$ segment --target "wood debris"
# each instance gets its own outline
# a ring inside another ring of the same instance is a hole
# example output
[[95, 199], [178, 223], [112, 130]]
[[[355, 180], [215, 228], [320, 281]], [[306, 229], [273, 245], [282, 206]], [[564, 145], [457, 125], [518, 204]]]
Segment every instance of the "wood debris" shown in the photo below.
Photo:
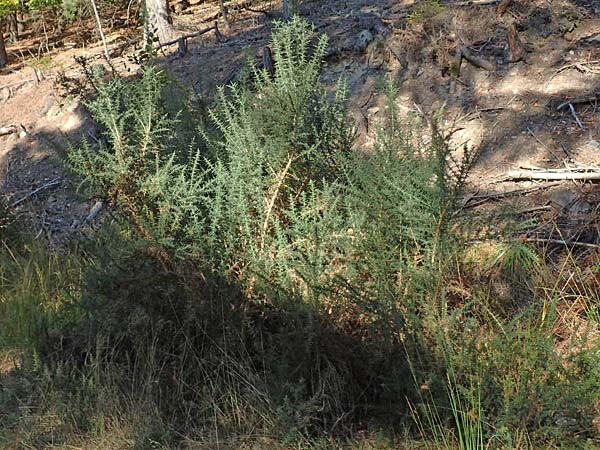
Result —
[[549, 169], [537, 168], [521, 169], [508, 172], [502, 180], [503, 181], [543, 180], [584, 180], [593, 181], [600, 180], [600, 167], [577, 167], [573, 168]]

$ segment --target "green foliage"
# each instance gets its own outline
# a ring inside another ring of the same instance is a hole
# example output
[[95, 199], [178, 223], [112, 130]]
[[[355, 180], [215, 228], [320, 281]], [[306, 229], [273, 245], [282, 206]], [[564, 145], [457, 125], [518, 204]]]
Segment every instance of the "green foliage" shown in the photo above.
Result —
[[47, 7], [60, 4], [62, 0], [26, 0], [25, 5], [28, 9], [36, 11], [41, 10]]
[[18, 0], [1, 0], [0, 3], [0, 19], [1, 19], [14, 12], [18, 9], [20, 5], [20, 1]]
[[234, 85], [227, 96], [222, 89], [210, 117], [213, 127], [201, 131], [206, 147], [187, 152], [176, 143], [178, 116], [164, 108], [166, 78], [150, 67], [132, 87], [117, 80], [104, 87], [89, 108], [106, 130], [106, 141], [97, 150], [86, 146], [70, 152], [69, 161], [98, 194], [120, 207], [141, 235], [170, 252], [197, 260], [201, 265], [236, 278], [253, 295], [267, 295], [270, 303], [306, 305], [305, 328], [310, 336], [320, 333], [319, 315], [343, 326], [348, 317], [360, 316], [361, 333], [392, 343], [399, 327], [405, 327], [406, 314], [420, 314], [418, 299], [432, 288], [450, 250], [449, 220], [472, 158], [467, 152], [464, 160], [454, 161], [443, 134], [434, 128], [432, 142], [415, 147], [400, 125], [391, 87], [388, 120], [371, 155], [352, 151], [353, 132], [346, 116], [346, 89], [341, 81], [331, 96], [319, 82], [320, 63], [328, 43], [322, 36], [311, 49], [311, 28], [297, 17], [288, 24], [277, 24], [273, 35], [276, 67], [273, 79], [266, 71], [254, 71], [252, 86]]
[[431, 395], [427, 395], [429, 389], [424, 389], [419, 395], [421, 403], [411, 407], [411, 414], [421, 434], [431, 436], [424, 441], [425, 448], [435, 450], [441, 449], [448, 450], [486, 450], [484, 427], [484, 421], [480, 386], [464, 386], [460, 385], [450, 366], [447, 377], [446, 390], [448, 398], [450, 414], [453, 420], [453, 428], [449, 428], [446, 424], [445, 417], [447, 413], [442, 412]]
[[[538, 308], [532, 308], [506, 325], [502, 333], [497, 334], [485, 345], [479, 356], [484, 363], [489, 377], [486, 383], [485, 407], [496, 415], [496, 425], [510, 428], [525, 427], [539, 440], [566, 442], [569, 436], [590, 436], [594, 435], [592, 422], [595, 415], [596, 401], [600, 392], [600, 372], [589, 361], [596, 358], [600, 349], [598, 342], [587, 342], [589, 335], [584, 331], [567, 343], [564, 355], [557, 354], [555, 339], [551, 332], [556, 319], [554, 306], [550, 304], [549, 316], [541, 318]], [[501, 350], [511, 349], [510, 354]]]
[[200, 183], [202, 175], [198, 166], [198, 154], [194, 156], [187, 165], [180, 163], [188, 157], [186, 148], [174, 146], [184, 135], [179, 119], [181, 109], [173, 110], [166, 100], [167, 91], [165, 87], [166, 75], [156, 68], [148, 67], [137, 84], [130, 83], [117, 79], [104, 86], [95, 100], [89, 104], [89, 109], [106, 132], [106, 138], [96, 150], [87, 145], [69, 151], [68, 161], [73, 169], [85, 177], [93, 192], [120, 208], [132, 222], [142, 236], [155, 239], [162, 245], [172, 247], [176, 236], [183, 233], [191, 220], [189, 216], [196, 214], [195, 208], [204, 188]]
[[414, 25], [415, 24], [421, 23], [442, 12], [447, 8], [441, 4], [439, 0], [420, 0], [411, 10], [407, 17], [407, 22]]

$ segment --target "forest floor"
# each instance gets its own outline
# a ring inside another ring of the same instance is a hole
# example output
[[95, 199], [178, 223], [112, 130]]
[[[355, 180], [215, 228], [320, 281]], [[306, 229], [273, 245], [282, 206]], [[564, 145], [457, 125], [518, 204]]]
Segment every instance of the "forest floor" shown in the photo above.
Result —
[[[564, 169], [597, 165], [600, 142], [600, 8], [593, 0], [515, 1], [501, 14], [497, 2], [411, 1], [330, 0], [301, 2], [300, 13], [331, 39], [322, 79], [332, 85], [342, 76], [349, 82], [350, 110], [359, 132], [357, 146], [370, 146], [385, 99], [380, 81], [387, 78], [397, 82], [399, 110], [427, 125], [436, 111], [442, 111], [441, 126], [452, 135], [452, 145], [478, 150], [479, 157], [471, 173], [465, 207], [482, 211], [516, 209], [528, 218], [538, 217], [551, 228], [540, 226], [528, 237], [545, 240], [557, 237], [557, 222], [565, 239], [597, 243], [596, 216], [600, 188], [585, 181], [506, 180], [507, 173], [519, 169]], [[17, 131], [0, 137], [0, 190], [39, 234], [63, 243], [89, 226], [84, 221], [95, 201], [73, 198], [72, 189], [56, 158], [71, 140], [94, 139], [95, 128], [81, 103], [91, 89], [75, 57], [85, 57], [88, 70], [107, 65], [99, 42], [94, 42], [94, 22], [86, 21], [47, 41], [34, 35], [7, 47], [13, 63], [0, 72], [0, 127], [14, 127]], [[228, 2], [230, 29], [223, 24], [216, 4], [195, 3], [174, 17], [175, 28], [184, 36], [218, 22], [227, 41], [220, 43], [212, 32], [188, 40], [187, 54], [180, 55], [175, 44], [159, 50], [160, 61], [202, 101], [209, 103], [215, 86], [233, 81], [248, 54], [259, 62], [263, 47], [269, 45], [272, 21], [278, 14], [272, 4]], [[138, 52], [140, 28], [110, 28], [107, 22], [107, 42], [113, 65], [121, 75], [135, 74], [139, 68], [135, 56]], [[487, 70], [463, 60], [457, 72], [456, 48], [464, 48], [486, 66]], [[515, 30], [517, 47], [509, 47], [510, 29]], [[124, 20], [122, 11], [112, 15], [111, 23]]]

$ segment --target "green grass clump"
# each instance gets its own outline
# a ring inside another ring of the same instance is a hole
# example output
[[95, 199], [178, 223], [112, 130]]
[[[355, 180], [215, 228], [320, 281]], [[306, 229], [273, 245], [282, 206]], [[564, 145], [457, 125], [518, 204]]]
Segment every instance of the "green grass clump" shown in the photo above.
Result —
[[420, 0], [411, 10], [407, 17], [407, 22], [412, 25], [420, 24], [442, 12], [446, 10], [446, 6], [442, 5], [439, 0]]

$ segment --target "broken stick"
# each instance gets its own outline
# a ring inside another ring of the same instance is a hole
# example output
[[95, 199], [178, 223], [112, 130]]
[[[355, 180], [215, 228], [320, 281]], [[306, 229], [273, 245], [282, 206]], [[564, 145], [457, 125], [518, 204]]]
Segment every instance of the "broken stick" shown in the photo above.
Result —
[[582, 97], [570, 100], [565, 102], [558, 105], [556, 109], [560, 110], [566, 106], [571, 105], [575, 105], [587, 103], [592, 103], [600, 101], [600, 96], [599, 96], [595, 94], [594, 95], [586, 97]]
[[583, 129], [584, 127], [581, 121], [577, 115], [572, 103], [569, 103], [569, 106], [571, 113], [575, 119], [578, 126]]
[[529, 238], [525, 237], [518, 240], [525, 242], [548, 244], [553, 244], [567, 246], [579, 246], [591, 248], [600, 248], [600, 245], [591, 243], [588, 243], [570, 240], [551, 239], [539, 238]]
[[191, 38], [197, 37], [217, 28], [216, 23], [212, 26], [191, 34], [181, 36], [176, 39], [166, 42], [162, 43], [155, 48], [159, 49], [163, 47], [175, 44], [179, 44], [179, 42], [183, 39], [184, 41]]
[[498, 6], [497, 9], [497, 14], [500, 15], [504, 13], [512, 3], [512, 0], [502, 0]]
[[496, 70], [495, 64], [481, 57], [475, 55], [472, 51], [465, 47], [461, 46], [460, 51], [463, 58], [476, 67], [484, 69], [492, 72]]
[[508, 62], [513, 63], [520, 61], [525, 59], [525, 51], [522, 43], [519, 37], [515, 24], [514, 23], [509, 27], [508, 34], [508, 39], [509, 49], [508, 58]]
[[556, 169], [540, 170], [516, 170], [507, 173], [503, 180], [504, 181], [542, 180], [582, 180], [595, 181], [600, 180], [600, 168], [593, 171], [586, 169], [580, 169], [574, 168], [560, 170]]
[[12, 125], [5, 127], [0, 127], [0, 136], [8, 135], [9, 134], [15, 133], [19, 130], [18, 129], [16, 126]]
[[43, 190], [57, 185], [60, 184], [60, 178], [56, 178], [34, 190], [11, 204], [12, 207], [15, 207], [29, 198]]

